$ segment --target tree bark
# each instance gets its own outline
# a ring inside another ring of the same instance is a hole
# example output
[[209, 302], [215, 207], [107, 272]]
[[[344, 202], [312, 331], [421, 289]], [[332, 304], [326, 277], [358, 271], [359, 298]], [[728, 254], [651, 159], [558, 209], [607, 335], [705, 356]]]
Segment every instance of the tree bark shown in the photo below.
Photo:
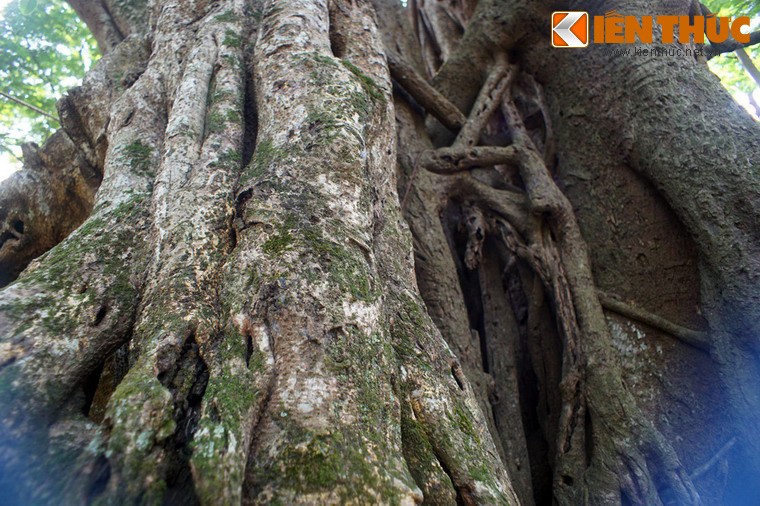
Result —
[[666, 6], [607, 2], [411, 2], [407, 10], [391, 0], [220, 0], [72, 2], [106, 55], [81, 86], [58, 103], [63, 128], [41, 148], [27, 148], [25, 170], [0, 189], [0, 283], [11, 283], [0, 294], [0, 490], [11, 503], [354, 504], [751, 504], [760, 463], [757, 337], [760, 333], [758, 201], [757, 125], [731, 101], [701, 62], [681, 58], [621, 59], [599, 47], [564, 52], [550, 47], [545, 25], [553, 8], [652, 13]]

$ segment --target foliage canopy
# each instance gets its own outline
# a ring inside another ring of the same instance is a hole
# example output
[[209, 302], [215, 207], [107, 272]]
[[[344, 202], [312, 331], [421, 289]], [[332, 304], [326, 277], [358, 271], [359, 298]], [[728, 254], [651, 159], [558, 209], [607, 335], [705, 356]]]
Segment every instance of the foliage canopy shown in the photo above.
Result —
[[[39, 109], [52, 116], [56, 116], [55, 102], [69, 88], [75, 85], [99, 56], [97, 45], [91, 33], [65, 0], [12, 0], [0, 15], [0, 91]], [[58, 123], [53, 119], [0, 95], [0, 154], [9, 153], [16, 157], [20, 154], [18, 147], [22, 142], [32, 141], [40, 143], [58, 128]], [[756, 86], [734, 54], [720, 55], [709, 62], [712, 70], [720, 77], [723, 84], [735, 97], [744, 94], [751, 95]], [[760, 14], [760, 0], [709, 0], [709, 8], [721, 15], [748, 15], [755, 18]], [[751, 47], [746, 49], [753, 61], [760, 61], [760, 47]]]
[[[53, 116], [57, 116], [55, 102], [69, 88], [77, 84], [97, 57], [98, 51], [95, 41], [87, 28], [64, 0], [12, 0], [0, 18], [0, 91], [40, 109]], [[18, 156], [15, 146], [21, 142], [30, 141], [41, 142], [59, 127], [57, 122], [31, 109], [13, 102], [4, 97], [0, 97], [0, 152], [13, 150], [14, 155]]]

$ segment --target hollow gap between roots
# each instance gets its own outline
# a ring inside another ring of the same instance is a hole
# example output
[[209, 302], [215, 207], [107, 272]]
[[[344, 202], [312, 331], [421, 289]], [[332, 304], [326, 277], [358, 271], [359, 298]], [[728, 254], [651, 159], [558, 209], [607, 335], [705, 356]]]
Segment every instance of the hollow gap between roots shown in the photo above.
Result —
[[[552, 414], [541, 412], [547, 391], [551, 389], [555, 391], [559, 388], [558, 384], [546, 384], [550, 377], [538, 373], [529, 347], [539, 348], [545, 362], [561, 361], [561, 350], [544, 349], [544, 343], [529, 343], [528, 318], [531, 305], [522, 279], [527, 274], [530, 278], [536, 275], [526, 266], [521, 264], [521, 269], [508, 269], [507, 259], [500, 254], [499, 271], [505, 274], [497, 285], [503, 290], [512, 307], [519, 331], [513, 351], [514, 356], [507, 360], [517, 366], [518, 384], [518, 397], [526, 447], [528, 452], [532, 489], [536, 505], [552, 504], [553, 465], [549, 440], [556, 436], [556, 427], [551, 426]], [[470, 328], [479, 335], [483, 371], [491, 375], [490, 364], [497, 358], [490, 355], [499, 351], [489, 349], [486, 333], [487, 324], [482, 299], [482, 288], [477, 269], [471, 271], [466, 268], [464, 260], [468, 238], [466, 229], [463, 225], [465, 217], [460, 204], [452, 201], [446, 208], [442, 219], [457, 270], [468, 313]], [[556, 327], [556, 323], [544, 306], [538, 318], [552, 318], [551, 326]], [[508, 421], [495, 420], [497, 427], [510, 427]], [[560, 353], [560, 357], [547, 357], [554, 352]], [[458, 500], [462, 497], [458, 490]]]
[[174, 403], [174, 419], [176, 426], [174, 434], [165, 443], [168, 456], [166, 478], [167, 487], [164, 497], [164, 504], [175, 504], [192, 505], [199, 504], [199, 499], [196, 494], [190, 464], [190, 459], [192, 454], [191, 443], [198, 426], [201, 413], [201, 404], [209, 379], [209, 370], [201, 355], [194, 331], [187, 336], [179, 356], [173, 368], [159, 374], [159, 380], [171, 392]]
[[111, 396], [114, 391], [129, 370], [129, 341], [127, 341], [112, 354], [107, 357], [86, 379], [82, 386], [85, 400], [82, 413], [96, 423], [101, 423], [105, 414], [106, 407]]
[[478, 345], [481, 352], [481, 367], [484, 372], [489, 373], [488, 351], [485, 339], [485, 331], [481, 298], [481, 289], [479, 277], [477, 270], [469, 270], [466, 266], [464, 260], [467, 248], [468, 234], [464, 222], [465, 218], [461, 203], [452, 200], [445, 208], [442, 219], [448, 241], [457, 272], [468, 315], [468, 324], [472, 332], [476, 333], [479, 341]]
[[[551, 404], [548, 399], [550, 392], [558, 390], [558, 385], [550, 384], [546, 366], [554, 361], [561, 362], [561, 357], [550, 357], [555, 350], [542, 341], [550, 337], [541, 335], [542, 342], [531, 342], [532, 337], [529, 325], [533, 319], [551, 318], [550, 327], [556, 326], [554, 321], [544, 308], [532, 305], [528, 291], [535, 279], [535, 275], [523, 261], [512, 258], [502, 257], [500, 261], [500, 269], [503, 274], [501, 284], [516, 320], [518, 330], [518, 334], [514, 349], [514, 361], [517, 371], [520, 412], [528, 456], [534, 501], [537, 506], [553, 504], [553, 464], [551, 456], [551, 445], [546, 438], [555, 438], [556, 427], [552, 426]], [[531, 310], [542, 313], [531, 315]], [[545, 427], [549, 427], [547, 436]], [[538, 353], [539, 357], [533, 358]]]
[[103, 362], [86, 378], [82, 385], [85, 400], [83, 408], [83, 413], [85, 416], [89, 416], [92, 407], [105, 366], [105, 362]]

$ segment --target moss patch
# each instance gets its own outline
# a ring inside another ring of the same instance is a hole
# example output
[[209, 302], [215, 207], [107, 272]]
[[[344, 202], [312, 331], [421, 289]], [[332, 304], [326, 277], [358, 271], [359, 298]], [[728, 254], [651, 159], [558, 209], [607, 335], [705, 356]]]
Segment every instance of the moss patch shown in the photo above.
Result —
[[[17, 282], [27, 285], [42, 288], [36, 296], [10, 304], [5, 304], [0, 308], [22, 324], [17, 332], [38, 323], [55, 335], [71, 335], [78, 326], [91, 323], [84, 320], [103, 299], [110, 300], [113, 307], [122, 306], [123, 311], [130, 311], [135, 303], [137, 292], [129, 277], [130, 270], [125, 268], [125, 262], [117, 252], [129, 251], [127, 246], [134, 241], [133, 229], [126, 224], [139, 223], [144, 214], [145, 195], [136, 194], [112, 209], [104, 211], [90, 218], [66, 240], [59, 244], [41, 257], [43, 264], [40, 268], [26, 272]], [[106, 287], [105, 293], [96, 300], [92, 291], [75, 292], [72, 288], [78, 284], [77, 275], [86, 256], [99, 260], [102, 269], [103, 281]]]
[[152, 175], [151, 164], [153, 149], [138, 140], [126, 146], [123, 150], [124, 155], [127, 157], [132, 168], [139, 173], [146, 175]]
[[[294, 154], [296, 148], [291, 146], [286, 149], [277, 147], [268, 139], [258, 141], [251, 162], [246, 169], [241, 180], [241, 186], [255, 182], [265, 175], [273, 163], [284, 160], [285, 158]], [[275, 184], [275, 189], [279, 186]]]
[[192, 444], [193, 450], [192, 463], [203, 475], [212, 476], [227, 465], [225, 471], [235, 474], [234, 478], [241, 481], [244, 464], [236, 471], [225, 462], [225, 457], [230, 450], [230, 445], [241, 445], [244, 438], [245, 427], [241, 426], [247, 411], [257, 404], [260, 393], [255, 387], [255, 376], [262, 372], [265, 358], [261, 352], [256, 350], [251, 357], [248, 368], [244, 366], [247, 352], [245, 338], [234, 329], [228, 328], [217, 350], [217, 360], [221, 365], [221, 370], [216, 374], [211, 374], [204, 398], [203, 412], [195, 438]]
[[300, 232], [302, 239], [307, 247], [308, 251], [317, 256], [321, 263], [327, 267], [327, 271], [332, 279], [338, 284], [342, 291], [350, 293], [356, 300], [373, 300], [380, 294], [374, 289], [369, 269], [363, 256], [360, 252], [350, 250], [343, 246], [322, 236], [321, 232], [308, 228]]
[[225, 31], [225, 36], [223, 40], [223, 45], [234, 48], [238, 48], [242, 46], [242, 39], [239, 34], [229, 29]]
[[346, 60], [341, 60], [345, 67], [354, 74], [367, 94], [375, 101], [379, 103], [385, 103], [385, 97], [380, 87], [376, 84], [374, 80], [362, 72], [360, 68]]
[[236, 21], [239, 17], [234, 11], [230, 10], [218, 15], [214, 19], [221, 23], [231, 23]]

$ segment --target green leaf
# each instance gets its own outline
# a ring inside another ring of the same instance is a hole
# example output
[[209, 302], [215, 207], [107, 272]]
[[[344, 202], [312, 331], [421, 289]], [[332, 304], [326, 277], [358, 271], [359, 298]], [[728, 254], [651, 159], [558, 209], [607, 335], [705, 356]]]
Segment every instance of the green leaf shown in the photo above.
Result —
[[27, 15], [32, 13], [36, 9], [37, 5], [37, 0], [19, 0], [19, 10], [22, 14]]
[[[64, 0], [12, 0], [0, 17], [0, 90], [56, 117], [55, 101], [69, 88], [77, 85], [98, 56], [97, 46], [90, 32]], [[6, 149], [17, 143], [17, 139], [41, 143], [59, 127], [56, 122], [30, 109], [0, 97], [0, 136], [5, 137], [0, 140]]]

